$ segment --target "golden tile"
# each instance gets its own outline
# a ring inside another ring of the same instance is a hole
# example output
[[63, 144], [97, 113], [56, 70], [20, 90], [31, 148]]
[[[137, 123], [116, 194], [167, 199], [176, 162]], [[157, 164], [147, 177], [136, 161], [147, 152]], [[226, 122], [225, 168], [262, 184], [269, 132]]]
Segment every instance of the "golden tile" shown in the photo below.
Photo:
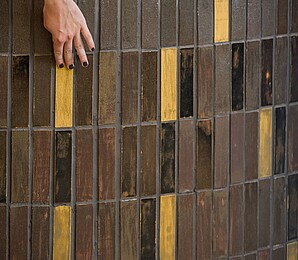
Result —
[[214, 0], [214, 42], [225, 42], [229, 40], [229, 0]]
[[287, 246], [287, 260], [298, 260], [298, 243], [297, 241], [295, 242], [289, 243]]

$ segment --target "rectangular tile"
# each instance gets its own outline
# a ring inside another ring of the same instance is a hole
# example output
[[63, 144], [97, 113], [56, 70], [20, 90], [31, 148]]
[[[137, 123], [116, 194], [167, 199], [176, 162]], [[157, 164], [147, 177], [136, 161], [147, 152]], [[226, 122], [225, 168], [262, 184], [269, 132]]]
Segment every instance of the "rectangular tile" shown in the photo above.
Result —
[[[6, 76], [8, 73], [8, 57], [4, 56], [0, 56], [0, 76], [1, 74], [0, 81], [0, 127], [6, 127], [7, 125], [8, 97], [8, 76]], [[0, 13], [2, 11], [1, 9]], [[0, 38], [4, 38], [2, 37], [0, 37]], [[0, 46], [2, 46], [1, 43]], [[0, 28], [1, 30], [1, 25]]]
[[290, 106], [288, 109], [288, 142], [288, 172], [293, 172], [298, 170], [298, 146], [296, 145], [298, 141], [298, 134], [297, 130], [298, 124], [297, 119], [298, 107], [297, 105], [295, 106]]
[[179, 37], [178, 35], [179, 41], [179, 45], [193, 45], [194, 41], [194, 0], [179, 0]]
[[298, 235], [298, 222], [297, 224], [298, 212], [297, 206], [298, 200], [297, 195], [298, 179], [298, 175], [296, 174], [288, 177], [288, 216], [287, 220], [288, 226], [288, 240], [297, 239]]
[[261, 95], [261, 105], [264, 106], [271, 105], [272, 103], [272, 80], [273, 60], [273, 41], [274, 40], [271, 39], [267, 40], [263, 40], [262, 43], [262, 64]]
[[53, 241], [53, 258], [59, 260], [66, 260], [71, 258], [71, 207], [67, 206], [60, 206], [54, 208], [54, 212]]
[[231, 5], [231, 11], [232, 19], [231, 17], [232, 22], [231, 29], [231, 38], [233, 41], [240, 40], [244, 40], [246, 37], [246, 20], [243, 18], [246, 17], [246, 0], [232, 0]]
[[177, 90], [177, 81], [176, 77], [177, 69], [177, 50], [174, 48], [170, 49], [162, 49], [161, 52], [161, 121], [167, 121], [176, 119], [176, 112], [177, 106], [176, 102]]
[[6, 207], [4, 206], [0, 206], [0, 225], [2, 228], [0, 230], [0, 249], [1, 253], [4, 257], [5, 258], [7, 252], [6, 248], [7, 238], [7, 223]]
[[243, 43], [240, 43], [236, 44], [232, 44], [232, 110], [234, 111], [243, 109], [244, 93], [244, 45]]
[[258, 0], [248, 0], [247, 3], [247, 39], [256, 39], [260, 38], [261, 34], [261, 9], [261, 4], [262, 2]]
[[278, 0], [276, 4], [276, 33], [279, 34], [287, 34], [288, 22], [288, 0]]
[[115, 159], [116, 155], [115, 151], [116, 143], [115, 137], [116, 133], [114, 128], [107, 128], [105, 129], [100, 129], [99, 132], [98, 165], [99, 165], [98, 174], [98, 183], [99, 181], [98, 195], [99, 199], [105, 200], [106, 199], [113, 199], [115, 196]]
[[145, 49], [157, 49], [158, 47], [158, 2], [159, 1], [156, 0], [152, 1], [142, 1], [142, 12], [141, 16], [142, 22], [142, 48]]
[[273, 249], [273, 260], [277, 260], [286, 258], [284, 256], [285, 252], [283, 251], [285, 251], [284, 247], [279, 248]]
[[292, 11], [291, 24], [290, 28], [291, 26], [291, 32], [293, 33], [298, 32], [298, 13], [297, 15], [298, 8], [298, 4], [297, 0], [293, 0], [292, 3]]
[[270, 250], [268, 249], [262, 249], [264, 250], [260, 250], [258, 253], [258, 260], [269, 260], [270, 258]]
[[252, 254], [247, 255], [243, 258], [246, 260], [256, 260], [257, 258], [256, 253], [252, 253]]
[[298, 243], [296, 242], [292, 242], [287, 244], [287, 260], [297, 260], [298, 258]]
[[160, 31], [161, 37], [160, 35], [161, 43], [161, 47], [166, 47], [175, 46], [176, 44], [176, 2], [178, 1], [172, 0], [163, 0], [160, 4]]
[[198, 36], [198, 40], [197, 40], [200, 45], [213, 43], [213, 25], [214, 27], [213, 20], [213, 1], [207, 0], [200, 0], [202, 1], [197, 1], [197, 16], [198, 30], [197, 34]]
[[275, 125], [274, 134], [274, 165], [275, 163], [274, 172], [276, 174], [283, 173], [285, 170], [285, 151], [286, 131], [286, 108], [284, 107], [280, 107], [275, 109], [275, 122], [274, 127]]
[[159, 256], [160, 260], [174, 260], [175, 258], [175, 248], [176, 226], [176, 196], [172, 195], [174, 196], [161, 196], [160, 199], [160, 234], [159, 233], [160, 239], [160, 245]]
[[121, 6], [121, 10], [122, 14], [121, 19], [121, 45], [123, 49], [129, 49], [136, 48], [137, 46], [137, 39], [138, 21], [137, 17], [138, 7], [138, 1], [136, 0], [123, 0]]
[[0, 33], [1, 37], [0, 38], [0, 52], [8, 52], [9, 50], [9, 2], [3, 2], [0, 11]]
[[6, 157], [6, 146], [7, 142], [6, 137], [7, 136], [6, 132], [0, 132], [0, 148], [1, 146], [0, 153], [0, 203], [5, 203], [6, 201], [6, 174], [7, 174], [6, 170], [7, 166]]
[[[262, 36], [264, 37], [273, 35], [275, 31], [274, 24], [274, 0], [262, 0]], [[286, 4], [287, 6], [287, 3]]]
[[290, 101], [293, 102], [298, 101], [298, 82], [297, 84], [298, 78], [298, 36], [295, 36], [291, 37], [291, 43], [290, 62], [290, 87], [291, 85], [290, 94]]
[[229, 0], [214, 0], [214, 42], [224, 42], [229, 40]]

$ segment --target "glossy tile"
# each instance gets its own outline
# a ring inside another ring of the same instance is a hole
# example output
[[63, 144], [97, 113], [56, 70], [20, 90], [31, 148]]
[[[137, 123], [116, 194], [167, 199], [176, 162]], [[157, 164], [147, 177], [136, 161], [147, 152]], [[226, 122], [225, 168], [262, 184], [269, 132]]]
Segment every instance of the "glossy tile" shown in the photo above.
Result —
[[233, 44], [232, 47], [232, 110], [234, 111], [243, 109], [244, 95], [244, 46], [243, 42], [238, 44]]
[[273, 41], [274, 40], [270, 39], [268, 40], [264, 40], [261, 42], [262, 48], [262, 64], [261, 89], [261, 105], [263, 106], [272, 105], [272, 81], [273, 61]]
[[229, 0], [215, 0], [214, 3], [214, 42], [225, 42], [229, 40]]
[[274, 143], [274, 163], [275, 161], [274, 173], [277, 174], [283, 173], [285, 170], [285, 156], [286, 150], [285, 152], [286, 138], [286, 108], [284, 107], [280, 107], [275, 109], [275, 123], [274, 128], [275, 126], [274, 133], [275, 138]]
[[297, 260], [298, 258], [298, 246], [297, 242], [292, 242], [287, 245], [287, 260]]
[[291, 85], [290, 92], [290, 101], [293, 102], [298, 101], [298, 86], [297, 82], [298, 78], [297, 73], [298, 75], [298, 36], [295, 36], [291, 37], [291, 42], [290, 61], [290, 87]]

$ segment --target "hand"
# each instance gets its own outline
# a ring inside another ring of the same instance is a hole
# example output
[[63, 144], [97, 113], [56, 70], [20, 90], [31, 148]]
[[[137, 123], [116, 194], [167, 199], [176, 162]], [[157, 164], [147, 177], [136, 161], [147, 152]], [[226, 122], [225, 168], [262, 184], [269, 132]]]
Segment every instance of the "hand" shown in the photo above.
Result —
[[94, 42], [91, 34], [87, 26], [86, 21], [81, 11], [77, 5], [73, 0], [45, 0], [43, 12], [44, 14], [44, 26], [53, 36], [54, 53], [57, 65], [61, 68], [63, 68], [65, 64], [70, 69], [74, 69], [73, 55], [72, 51], [73, 47], [73, 42], [81, 63], [84, 67], [88, 66], [88, 60], [84, 49], [84, 45], [80, 34], [82, 34], [90, 50], [94, 51]]

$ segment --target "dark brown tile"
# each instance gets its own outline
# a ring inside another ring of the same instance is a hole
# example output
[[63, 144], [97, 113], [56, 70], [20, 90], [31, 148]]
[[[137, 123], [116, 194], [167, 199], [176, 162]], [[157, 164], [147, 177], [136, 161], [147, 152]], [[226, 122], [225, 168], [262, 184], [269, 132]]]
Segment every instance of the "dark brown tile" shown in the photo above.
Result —
[[213, 42], [213, 2], [208, 0], [197, 1], [197, 12], [198, 32], [198, 43], [201, 45], [211, 43]]
[[276, 260], [285, 259], [285, 254], [284, 250], [285, 251], [283, 247], [281, 248], [277, 248], [273, 250], [273, 260]]
[[158, 47], [158, 2], [159, 1], [156, 0], [152, 1], [142, 1], [142, 48], [145, 49], [157, 49]]
[[260, 54], [260, 43], [261, 42], [258, 41], [254, 42], [248, 42], [246, 45], [246, 109], [249, 110], [253, 110], [259, 108], [259, 98], [260, 74], [261, 76], [260, 67], [260, 61], [261, 63]]
[[121, 174], [121, 197], [132, 197], [136, 196], [137, 192], [137, 135], [137, 127], [127, 127], [123, 129], [122, 142]]
[[56, 140], [55, 152], [56, 150], [55, 159], [55, 165], [54, 186], [54, 199], [55, 203], [70, 202], [71, 198], [71, 177], [72, 155], [72, 134], [70, 131], [56, 132]]
[[264, 37], [273, 35], [275, 31], [274, 24], [274, 0], [262, 0], [262, 36]]
[[37, 202], [48, 203], [50, 196], [50, 178], [51, 156], [51, 131], [33, 131], [33, 159], [32, 180], [33, 178], [32, 185], [32, 201]]
[[298, 4], [297, 0], [293, 0], [292, 3], [292, 9], [291, 26], [291, 32], [293, 33], [298, 32]]
[[1, 146], [0, 153], [0, 203], [5, 203], [6, 201], [6, 164], [7, 166], [6, 159], [6, 142], [7, 144], [6, 137], [6, 132], [0, 132], [0, 148]]
[[213, 160], [212, 155], [212, 139], [213, 129], [211, 120], [206, 121], [198, 122], [197, 145], [197, 162], [196, 189], [208, 189], [212, 188], [213, 178], [212, 164]]
[[124, 0], [121, 5], [122, 15], [121, 23], [122, 27], [121, 35], [122, 37], [122, 48], [125, 49], [129, 49], [136, 48], [137, 46], [137, 29], [138, 24], [137, 19], [137, 0]]
[[10, 2], [6, 1], [2, 3], [0, 11], [0, 52], [8, 52], [9, 50], [9, 3]]
[[179, 125], [179, 169], [178, 178], [179, 192], [182, 193], [189, 191], [193, 191], [194, 187], [193, 178], [193, 174], [194, 156], [193, 152], [194, 134], [193, 120], [188, 120], [186, 121], [181, 121]]
[[263, 180], [259, 182], [259, 212], [258, 221], [259, 223], [258, 228], [259, 232], [258, 237], [258, 244], [259, 248], [268, 246], [270, 242], [270, 180], [266, 179], [268, 180]]
[[160, 4], [161, 12], [160, 16], [161, 16], [160, 26], [161, 36], [160, 35], [161, 41], [161, 47], [165, 47], [176, 46], [176, 1], [174, 0], [163, 0]]
[[[151, 121], [155, 121], [157, 117], [157, 61], [157, 52], [142, 52], [142, 74], [141, 78], [142, 80], [142, 98], [141, 102], [142, 106], [142, 121], [145, 122]], [[149, 2], [148, 0], [144, 2]]]
[[93, 231], [93, 206], [91, 205], [77, 205], [76, 210], [76, 259], [92, 259], [93, 247], [93, 235], [92, 237]]
[[193, 45], [194, 41], [194, 0], [179, 0], [179, 45]]
[[239, 43], [237, 44], [233, 44], [232, 47], [232, 110], [234, 111], [243, 109], [244, 93], [244, 45], [243, 43]]
[[76, 195], [77, 201], [91, 201], [93, 192], [93, 138], [92, 129], [86, 130], [77, 130], [76, 133]]
[[50, 259], [49, 252], [49, 243], [50, 221], [50, 209], [47, 207], [33, 207], [32, 210], [32, 259]]
[[290, 72], [290, 84], [291, 88], [290, 93], [290, 100], [291, 102], [298, 101], [298, 57], [298, 36], [295, 36], [291, 37], [291, 49], [290, 60], [291, 58], [290, 65], [291, 63]]
[[297, 105], [295, 106], [290, 106], [288, 110], [288, 172], [293, 172], [298, 170], [298, 146], [296, 145], [298, 141], [298, 132], [297, 130], [298, 126], [297, 117], [298, 111], [298, 107]]
[[161, 174], [161, 192], [162, 194], [174, 192], [175, 190], [175, 123], [164, 123], [163, 125], [162, 123], [161, 136], [161, 145], [160, 157], [161, 168], [160, 166]]
[[29, 119], [29, 56], [13, 56], [12, 81], [11, 106], [11, 121], [12, 127], [28, 127]]
[[214, 156], [214, 188], [221, 188], [226, 187], [229, 175], [229, 167], [230, 169], [229, 160], [229, 152], [230, 148], [229, 135], [229, 117], [220, 117], [215, 119], [215, 125]]
[[147, 199], [141, 200], [141, 224], [140, 222], [141, 230], [141, 259], [155, 259], [156, 249], [156, 200], [155, 198], [153, 199]]
[[231, 38], [233, 41], [240, 40], [244, 40], [246, 37], [246, 26], [244, 17], [246, 17], [246, 0], [232, 0], [231, 6], [232, 10], [232, 21]]
[[261, 9], [261, 1], [257, 0], [248, 0], [247, 3], [247, 39], [256, 39], [260, 38], [261, 34]]
[[256, 254], [255, 253], [251, 253], [253, 254], [247, 255], [243, 258], [246, 260], [256, 260], [257, 258]]
[[11, 143], [12, 147], [11, 169], [11, 203], [20, 202], [28, 202], [29, 198], [29, 179], [28, 181], [29, 173], [29, 138], [28, 131], [19, 131], [15, 132], [12, 132], [12, 139]]
[[193, 116], [193, 49], [182, 49], [180, 52], [180, 117], [189, 117]]
[[198, 88], [198, 117], [201, 118], [209, 118], [212, 116], [213, 112], [213, 67], [214, 63], [213, 58], [213, 47], [203, 47], [198, 49], [198, 80], [197, 84]]
[[99, 165], [99, 186], [98, 193], [99, 199], [105, 200], [106, 199], [113, 199], [115, 196], [115, 155], [116, 157], [115, 150], [115, 128], [108, 128], [104, 129], [99, 129], [99, 149], [98, 153], [99, 159], [98, 157]]
[[287, 34], [288, 22], [288, 0], [278, 0], [276, 4], [276, 33], [279, 34]]
[[[0, 56], [0, 103], [0, 128], [2, 127], [6, 127], [7, 125], [7, 114], [8, 106], [7, 108], [8, 102], [8, 77], [6, 76], [8, 73], [8, 57], [4, 56]], [[0, 45], [1, 47], [1, 43]]]
[[280, 107], [275, 109], [275, 130], [274, 151], [274, 161], [275, 165], [274, 172], [276, 174], [283, 173], [285, 170], [285, 149], [286, 129], [286, 108], [284, 107]]
[[138, 52], [130, 52], [128, 53], [122, 53], [122, 124], [129, 124], [137, 122], [138, 108]]
[[272, 77], [273, 47], [273, 41], [274, 40], [271, 39], [267, 40], [263, 40], [262, 43], [262, 65], [261, 94], [261, 105], [264, 106], [271, 105], [272, 103]]
[[100, 203], [98, 209], [98, 258], [100, 259], [104, 259], [111, 260], [115, 259], [115, 223], [116, 225], [115, 216], [116, 210], [115, 205], [116, 204], [111, 202], [109, 203]]
[[258, 260], [270, 260], [270, 251], [269, 249], [265, 249], [258, 252]]
[[6, 252], [7, 234], [7, 222], [6, 207], [4, 206], [0, 206], [0, 225], [2, 228], [0, 230], [0, 248], [1, 254], [3, 257], [3, 259], [7, 259], [4, 257], [6, 256]]
[[296, 239], [298, 236], [298, 225], [297, 221], [298, 217], [298, 208], [297, 210], [298, 198], [297, 194], [298, 192], [298, 174], [296, 174], [288, 177], [288, 240]]
[[154, 195], [156, 192], [156, 130], [156, 126], [142, 126], [141, 131], [141, 163], [140, 186], [140, 192], [142, 196], [150, 195]]

